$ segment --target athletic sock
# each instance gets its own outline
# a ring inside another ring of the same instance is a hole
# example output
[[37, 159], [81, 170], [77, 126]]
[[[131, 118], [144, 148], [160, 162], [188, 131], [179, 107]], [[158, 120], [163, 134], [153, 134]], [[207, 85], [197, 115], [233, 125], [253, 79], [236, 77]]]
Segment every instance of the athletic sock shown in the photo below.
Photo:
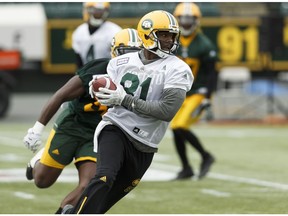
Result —
[[44, 147], [41, 149], [40, 149], [30, 161], [31, 162], [29, 162], [31, 167], [34, 168], [35, 165], [37, 161], [41, 159], [42, 156], [44, 151]]

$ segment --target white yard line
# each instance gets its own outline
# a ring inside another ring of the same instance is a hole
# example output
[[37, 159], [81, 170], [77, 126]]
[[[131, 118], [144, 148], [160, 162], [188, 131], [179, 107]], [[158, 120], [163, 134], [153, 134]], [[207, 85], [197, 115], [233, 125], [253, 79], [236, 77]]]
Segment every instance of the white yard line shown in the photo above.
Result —
[[[226, 181], [241, 183], [244, 183], [252, 185], [261, 186], [276, 189], [284, 190], [288, 190], [288, 184], [284, 184], [275, 182], [266, 181], [253, 178], [249, 178], [234, 176], [223, 174], [219, 173], [209, 172], [207, 176], [207, 178], [209, 178]], [[152, 167], [157, 167], [158, 169], [165, 170], [169, 170], [173, 172], [174, 171], [179, 170], [179, 167], [172, 165], [168, 165], [161, 163], [154, 163], [153, 162]]]
[[211, 178], [219, 180], [229, 181], [231, 182], [244, 183], [253, 185], [266, 187], [275, 189], [284, 190], [288, 190], [288, 184], [284, 184], [275, 182], [266, 181], [252, 178], [248, 178], [232, 176], [223, 174], [215, 173], [211, 173], [213, 172], [209, 173], [208, 172], [208, 177]]
[[22, 144], [23, 141], [17, 138], [15, 138], [8, 136], [0, 136], [0, 145], [13, 147], [17, 147], [21, 146], [21, 147], [23, 146], [24, 148], [24, 144]]
[[14, 192], [14, 196], [24, 199], [33, 199], [36, 197], [32, 194], [31, 194], [19, 191], [15, 191], [17, 192]]
[[230, 197], [231, 195], [231, 193], [218, 191], [217, 190], [209, 189], [202, 189], [201, 191], [202, 193], [207, 194], [218, 197]]
[[[275, 182], [261, 180], [253, 178], [247, 178], [234, 176], [223, 174], [211, 172], [207, 174], [207, 178], [210, 178], [225, 181], [241, 183], [275, 189], [288, 191], [288, 184], [284, 184]], [[179, 167], [171, 165], [160, 163], [153, 163], [144, 176], [142, 181], [169, 181], [176, 177], [176, 173]], [[25, 176], [25, 169], [0, 169], [0, 182], [28, 182]], [[78, 180], [76, 169], [70, 168], [66, 168], [61, 175], [58, 180], [60, 182], [77, 182]]]

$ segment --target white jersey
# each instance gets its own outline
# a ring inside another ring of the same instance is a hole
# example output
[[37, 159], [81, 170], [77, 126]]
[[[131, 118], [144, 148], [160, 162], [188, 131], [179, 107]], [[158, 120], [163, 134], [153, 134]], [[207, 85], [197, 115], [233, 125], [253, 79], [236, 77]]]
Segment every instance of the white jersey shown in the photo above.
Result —
[[[170, 56], [164, 59], [160, 59], [149, 64], [145, 65], [141, 62], [137, 52], [134, 53], [130, 53], [111, 59], [107, 67], [107, 73], [115, 83], [121, 83], [124, 87], [127, 93], [131, 94], [135, 97], [140, 98], [146, 101], [159, 101], [164, 89], [173, 88], [183, 89], [187, 92], [192, 87], [193, 77], [190, 67], [186, 63], [175, 56]], [[115, 106], [112, 108], [108, 109], [108, 111], [103, 117], [103, 121], [97, 126], [102, 127], [107, 121], [119, 126], [127, 133], [136, 140], [150, 147], [157, 148], [167, 129], [169, 122], [163, 121], [148, 115], [142, 116], [126, 109], [122, 106]], [[96, 128], [96, 134], [100, 132], [98, 127], [98, 131]], [[95, 150], [98, 148], [95, 145]]]
[[79, 54], [82, 60], [83, 64], [85, 64], [90, 61], [94, 59], [103, 58], [111, 58], [111, 43], [114, 36], [117, 33], [121, 30], [121, 27], [109, 21], [105, 21], [91, 36], [89, 30], [88, 23], [84, 23], [79, 26], [75, 30], [72, 35], [72, 47], [77, 54]]

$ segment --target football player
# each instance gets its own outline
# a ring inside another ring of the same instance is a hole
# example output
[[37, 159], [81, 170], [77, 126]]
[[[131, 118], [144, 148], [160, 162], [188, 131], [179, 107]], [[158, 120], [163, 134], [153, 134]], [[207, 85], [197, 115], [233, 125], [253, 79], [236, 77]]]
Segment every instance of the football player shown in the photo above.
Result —
[[76, 63], [79, 68], [88, 62], [94, 59], [105, 58], [110, 58], [110, 48], [112, 39], [115, 34], [122, 29], [116, 24], [106, 20], [109, 14], [110, 4], [109, 2], [84, 2], [83, 5], [83, 18], [85, 22], [76, 28], [72, 35], [72, 45], [73, 49], [76, 54]]
[[145, 48], [138, 53], [131, 53], [112, 58], [107, 67], [107, 73], [117, 86], [116, 90], [101, 88], [95, 94], [102, 105], [113, 106], [103, 115], [103, 119], [96, 128], [94, 139], [94, 150], [97, 154], [97, 164], [96, 174], [84, 191], [79, 201], [73, 210], [66, 213], [90, 214], [105, 213], [117, 202], [135, 188], [150, 165], [154, 156], [170, 122], [180, 107], [185, 98], [187, 91], [191, 88], [193, 77], [190, 67], [172, 53], [178, 48], [179, 28], [177, 21], [173, 15], [165, 11], [157, 10], [146, 14], [139, 22], [137, 30]]
[[[91, 178], [95, 175], [96, 165], [96, 156], [93, 150], [93, 140], [95, 128], [102, 118], [102, 116], [107, 110], [107, 106], [102, 105], [96, 100], [89, 95], [89, 82], [93, 76], [105, 73], [107, 65], [110, 59], [103, 58], [90, 61], [79, 70], [76, 73], [67, 83], [54, 94], [43, 109], [38, 119], [33, 127], [28, 130], [28, 134], [24, 138], [24, 143], [27, 148], [34, 152], [38, 149], [41, 144], [41, 134], [44, 128], [60, 107], [63, 102], [68, 101], [68, 106], [61, 112], [56, 121], [45, 146], [32, 158], [27, 167], [26, 174], [27, 179], [31, 180], [34, 178], [35, 185], [40, 188], [47, 188], [54, 184], [60, 175], [63, 169], [74, 160], [74, 163], [78, 171], [79, 179], [79, 183], [76, 188], [65, 197], [56, 213], [61, 213], [62, 209], [66, 204], [75, 205], [81, 193]], [[141, 42], [137, 35], [137, 30], [128, 28], [120, 31], [114, 36], [111, 49], [111, 56], [115, 57], [130, 52], [140, 51]]]
[[171, 123], [171, 127], [173, 132], [176, 149], [182, 164], [182, 169], [177, 175], [176, 179], [184, 179], [194, 177], [194, 171], [188, 160], [186, 151], [185, 142], [187, 141], [200, 153], [202, 160], [199, 170], [198, 178], [201, 179], [206, 175], [215, 160], [213, 156], [205, 149], [195, 134], [189, 130], [191, 125], [196, 124], [204, 110], [210, 107], [210, 98], [216, 82], [216, 76], [215, 65], [217, 57], [215, 47], [209, 39], [200, 29], [200, 24], [201, 12], [199, 8], [195, 3], [186, 3], [179, 3], [175, 9], [174, 15], [178, 20], [181, 32], [180, 43], [181, 45], [178, 50], [177, 55], [181, 58], [191, 67], [195, 80], [192, 88], [187, 94], [185, 101]]

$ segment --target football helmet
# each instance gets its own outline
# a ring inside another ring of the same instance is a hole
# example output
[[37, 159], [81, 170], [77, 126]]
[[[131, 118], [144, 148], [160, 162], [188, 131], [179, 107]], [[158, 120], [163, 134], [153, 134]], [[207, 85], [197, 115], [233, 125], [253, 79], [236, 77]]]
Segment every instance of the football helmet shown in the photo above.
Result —
[[91, 26], [98, 27], [106, 20], [109, 14], [110, 4], [109, 2], [84, 2], [83, 5], [83, 17], [84, 21], [89, 23]]
[[193, 3], [189, 2], [184, 2], [186, 3], [179, 3], [176, 7], [173, 14], [177, 19], [179, 23], [181, 34], [181, 35], [186, 36], [188, 36], [192, 34], [200, 25], [200, 21], [201, 15], [202, 17], [201, 11], [197, 5]]
[[[174, 16], [168, 12], [161, 10], [157, 10], [149, 13], [143, 16], [139, 22], [137, 28], [138, 34], [143, 43], [143, 47], [148, 50], [154, 53], [160, 57], [165, 58], [173, 53], [178, 48], [179, 44], [179, 36], [180, 34], [178, 22]], [[175, 34], [174, 41], [169, 51], [161, 49], [161, 45], [160, 41], [157, 36], [157, 31], [167, 31], [171, 33]]]
[[138, 36], [138, 34], [136, 30], [131, 28], [125, 28], [127, 29], [123, 29], [117, 33], [114, 37], [112, 41], [111, 48], [111, 54], [112, 58], [119, 56], [126, 53], [133, 52], [137, 51], [141, 49], [142, 43]]

